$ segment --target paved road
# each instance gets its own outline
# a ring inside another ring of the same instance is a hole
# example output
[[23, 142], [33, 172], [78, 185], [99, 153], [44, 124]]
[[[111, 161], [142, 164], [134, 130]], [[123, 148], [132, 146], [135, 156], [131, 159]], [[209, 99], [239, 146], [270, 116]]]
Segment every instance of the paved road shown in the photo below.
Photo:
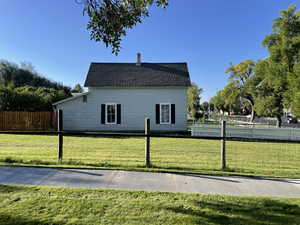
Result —
[[300, 197], [300, 179], [280, 179], [256, 178], [215, 176], [188, 174], [182, 175], [178, 174], [137, 172], [105, 170], [62, 169], [48, 168], [16, 167], [12, 167], [0, 166], [0, 184], [33, 185], [41, 185], [71, 187], [92, 188], [124, 189], [126, 190], [153, 190], [179, 192], [199, 193], [210, 194], [223, 194], [249, 196], [267, 196], [290, 197]]

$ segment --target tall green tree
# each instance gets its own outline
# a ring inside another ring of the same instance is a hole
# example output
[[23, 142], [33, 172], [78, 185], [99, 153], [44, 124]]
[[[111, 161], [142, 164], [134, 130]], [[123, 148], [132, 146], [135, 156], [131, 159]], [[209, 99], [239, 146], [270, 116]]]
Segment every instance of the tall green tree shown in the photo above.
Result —
[[300, 63], [297, 63], [294, 67], [294, 74], [293, 72], [289, 78], [288, 77], [289, 88], [286, 95], [285, 96], [287, 100], [286, 101], [285, 105], [291, 109], [294, 115], [299, 116], [300, 116]]
[[252, 60], [245, 60], [236, 65], [230, 64], [230, 66], [226, 71], [226, 73], [229, 73], [229, 78], [228, 91], [233, 94], [228, 97], [227, 104], [232, 105], [243, 105], [246, 109], [248, 105], [249, 106], [251, 107], [250, 112], [251, 110], [251, 117], [250, 121], [253, 122], [255, 115], [254, 98], [252, 94], [252, 87], [249, 83], [249, 82], [252, 78], [254, 76], [255, 62]]
[[63, 90], [67, 93], [70, 93], [71, 88], [69, 87], [54, 81], [48, 79], [42, 76], [34, 70], [32, 65], [28, 63], [24, 64], [23, 62], [20, 66], [14, 63], [9, 62], [4, 60], [0, 60], [0, 85], [17, 87], [28, 86], [40, 87], [51, 88], [58, 90]]
[[26, 63], [22, 63], [19, 67], [17, 64], [11, 63], [7, 61], [0, 61], [0, 111], [52, 111], [52, 103], [67, 98], [71, 96], [70, 92], [71, 88], [50, 80], [41, 76], [35, 71], [33, 65]]
[[216, 109], [219, 111], [222, 111], [223, 115], [225, 111], [226, 112], [229, 112], [229, 110], [228, 106], [225, 101], [225, 95], [224, 90], [221, 90], [217, 92], [216, 95], [213, 96], [210, 101], [211, 103], [214, 107]]
[[222, 92], [222, 96], [225, 106], [229, 113], [234, 112], [239, 112], [242, 111], [238, 109], [240, 108], [239, 90], [237, 86], [237, 82], [233, 81], [231, 81], [225, 86]]
[[210, 107], [210, 106], [209, 102], [205, 101], [200, 105], [201, 110], [205, 111], [203, 112], [208, 112]]
[[2, 60], [1, 62], [0, 60], [0, 85], [4, 86], [8, 86], [13, 84], [14, 82], [13, 80], [17, 73], [18, 74], [19, 69], [17, 65], [9, 62], [7, 61]]
[[200, 94], [202, 93], [203, 89], [199, 88], [197, 84], [196, 83], [192, 83], [192, 85], [188, 88], [187, 95], [187, 108], [188, 114], [191, 119], [196, 120], [200, 118], [199, 114], [200, 106]]
[[39, 87], [27, 86], [15, 88], [0, 86], [0, 111], [52, 111], [52, 103], [53, 103], [66, 98], [71, 96], [62, 90], [56, 90], [52, 88]]
[[73, 93], [83, 93], [84, 91], [83, 87], [79, 84], [76, 84], [72, 90], [70, 91]]
[[284, 94], [287, 89], [286, 77], [286, 73], [285, 69], [281, 65], [276, 63], [269, 58], [257, 62], [256, 73], [256, 77], [257, 83], [256, 81], [255, 100], [256, 103], [255, 108], [257, 113], [261, 116], [268, 116], [277, 118], [277, 126], [281, 128], [281, 116], [283, 115], [284, 103], [283, 98], [284, 100]]
[[149, 6], [155, 5], [161, 7], [166, 7], [168, 4], [168, 0], [81, 0], [84, 4], [84, 11], [89, 17], [89, 21], [86, 28], [90, 31], [90, 38], [97, 42], [101, 41], [108, 47], [112, 47], [112, 53], [117, 55], [119, 53], [121, 46], [121, 40], [123, 36], [126, 36], [127, 30], [131, 29], [138, 24], [142, 22], [143, 18], [148, 17], [149, 15]]
[[277, 125], [281, 127], [281, 117], [283, 113], [283, 109], [291, 107], [297, 114], [297, 104], [294, 99], [297, 99], [300, 85], [300, 75], [298, 71], [300, 59], [300, 12], [296, 10], [296, 6], [292, 4], [289, 8], [280, 12], [280, 16], [274, 20], [272, 33], [266, 36], [263, 42], [263, 46], [267, 48], [269, 52], [269, 57], [258, 63], [256, 72], [258, 77], [263, 77], [260, 86], [259, 84], [260, 94], [257, 99], [259, 111], [261, 115], [269, 115], [276, 116], [277, 120]]

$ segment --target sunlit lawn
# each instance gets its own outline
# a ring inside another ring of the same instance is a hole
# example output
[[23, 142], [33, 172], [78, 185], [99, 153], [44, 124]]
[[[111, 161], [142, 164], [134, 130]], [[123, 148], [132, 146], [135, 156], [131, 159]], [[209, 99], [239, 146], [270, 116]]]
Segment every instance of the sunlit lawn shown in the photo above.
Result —
[[[64, 151], [63, 162], [60, 166], [85, 167], [116, 169], [144, 170], [161, 171], [186, 172], [216, 174], [236, 174], [247, 175], [270, 176], [300, 177], [300, 144], [239, 142], [227, 142], [227, 164], [228, 168], [225, 172], [220, 170], [220, 141], [208, 140], [185, 139], [163, 138], [151, 138], [151, 156], [152, 168], [148, 169], [144, 168], [144, 138], [124, 138], [120, 137], [116, 138], [100, 137], [64, 137]], [[0, 160], [2, 164], [29, 165], [58, 166], [57, 157], [58, 138], [56, 136], [12, 135], [0, 135]]]
[[186, 224], [190, 225], [197, 224], [244, 224], [242, 225], [271, 224], [275, 225], [284, 224], [299, 224], [300, 220], [300, 199], [269, 198], [253, 197], [239, 197], [219, 195], [208, 195], [159, 192], [105, 190], [99, 189], [86, 189], [43, 187], [32, 187], [0, 185], [0, 225], [44, 225], [48, 224], [55, 225], [90, 225], [111, 224], [120, 225], [120, 224], [137, 225], [148, 224], [179, 225]]

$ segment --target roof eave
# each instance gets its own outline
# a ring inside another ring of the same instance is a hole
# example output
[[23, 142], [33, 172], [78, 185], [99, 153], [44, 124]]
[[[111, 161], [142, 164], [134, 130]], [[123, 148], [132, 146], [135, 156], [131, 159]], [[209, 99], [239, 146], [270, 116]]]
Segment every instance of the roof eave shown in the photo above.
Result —
[[148, 86], [114, 86], [110, 85], [104, 86], [97, 86], [95, 85], [96, 86], [91, 85], [85, 86], [88, 88], [176, 88], [174, 87], [179, 88], [185, 88], [191, 86], [190, 82], [189, 84], [183, 85], [164, 85]]
[[75, 96], [65, 99], [62, 100], [54, 103], [51, 105], [55, 106], [66, 102], [71, 101], [80, 97], [85, 96], [83, 95], [87, 95], [91, 92], [84, 92], [86, 93], [82, 93], [76, 96]]

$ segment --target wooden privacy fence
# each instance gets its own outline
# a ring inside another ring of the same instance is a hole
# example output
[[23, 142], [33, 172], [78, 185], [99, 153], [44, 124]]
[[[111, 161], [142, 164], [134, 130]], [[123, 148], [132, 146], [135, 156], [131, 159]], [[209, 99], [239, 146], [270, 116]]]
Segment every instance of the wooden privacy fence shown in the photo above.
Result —
[[15, 131], [13, 130], [20, 131], [47, 131], [56, 130], [57, 126], [56, 117], [54, 112], [15, 112], [3, 111], [1, 112], [0, 113], [0, 130], [5, 131]]

